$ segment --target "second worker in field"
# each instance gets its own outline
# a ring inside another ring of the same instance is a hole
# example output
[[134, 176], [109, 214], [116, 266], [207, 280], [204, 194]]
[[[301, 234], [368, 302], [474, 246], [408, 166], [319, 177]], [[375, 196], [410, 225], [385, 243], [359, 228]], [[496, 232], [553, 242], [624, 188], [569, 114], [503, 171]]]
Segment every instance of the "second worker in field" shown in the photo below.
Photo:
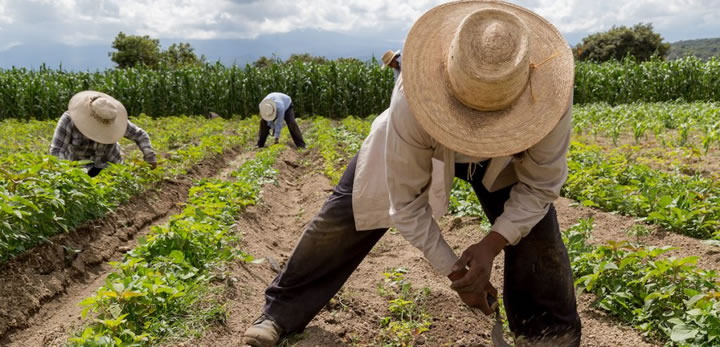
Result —
[[259, 106], [259, 110], [261, 118], [260, 125], [259, 136], [257, 146], [264, 147], [266, 140], [272, 129], [274, 140], [278, 144], [283, 124], [283, 120], [286, 122], [293, 141], [297, 148], [303, 148], [306, 146], [299, 127], [295, 119], [295, 114], [291, 98], [284, 93], [274, 92], [267, 95], [262, 101]]

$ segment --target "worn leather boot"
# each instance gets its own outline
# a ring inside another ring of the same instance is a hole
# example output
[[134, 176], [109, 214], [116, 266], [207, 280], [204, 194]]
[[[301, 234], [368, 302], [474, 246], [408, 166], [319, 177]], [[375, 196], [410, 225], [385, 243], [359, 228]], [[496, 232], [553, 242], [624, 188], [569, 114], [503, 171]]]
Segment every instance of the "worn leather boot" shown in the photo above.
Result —
[[243, 339], [244, 344], [254, 347], [274, 347], [279, 340], [283, 332], [281, 327], [269, 317], [265, 315], [261, 315], [257, 320], [255, 320], [252, 326], [248, 328], [244, 334]]

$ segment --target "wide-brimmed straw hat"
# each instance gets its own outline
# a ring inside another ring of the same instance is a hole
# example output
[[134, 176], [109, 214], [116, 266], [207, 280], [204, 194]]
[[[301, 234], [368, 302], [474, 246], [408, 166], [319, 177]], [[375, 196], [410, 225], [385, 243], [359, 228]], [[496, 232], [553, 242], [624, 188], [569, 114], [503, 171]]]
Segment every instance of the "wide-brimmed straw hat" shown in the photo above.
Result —
[[382, 61], [383, 63], [382, 68], [386, 68], [392, 61], [394, 59], [398, 56], [399, 56], [401, 51], [399, 50], [394, 52], [391, 50], [389, 50], [384, 53], [382, 57]]
[[403, 84], [409, 105], [419, 123], [437, 141], [455, 151], [475, 157], [491, 158], [519, 153], [535, 145], [553, 129], [569, 108], [572, 99], [574, 75], [574, 60], [570, 47], [555, 27], [540, 16], [522, 7], [501, 1], [457, 1], [435, 7], [418, 19], [409, 32], [403, 50]]
[[275, 101], [271, 99], [265, 99], [259, 104], [260, 114], [261, 118], [267, 121], [274, 121], [277, 116], [277, 107]]
[[128, 124], [128, 116], [125, 107], [116, 99], [104, 93], [93, 91], [84, 91], [76, 94], [69, 100], [68, 111], [71, 119], [76, 128], [86, 137], [93, 141], [104, 144], [110, 144], [115, 143], [123, 137], [126, 131]]

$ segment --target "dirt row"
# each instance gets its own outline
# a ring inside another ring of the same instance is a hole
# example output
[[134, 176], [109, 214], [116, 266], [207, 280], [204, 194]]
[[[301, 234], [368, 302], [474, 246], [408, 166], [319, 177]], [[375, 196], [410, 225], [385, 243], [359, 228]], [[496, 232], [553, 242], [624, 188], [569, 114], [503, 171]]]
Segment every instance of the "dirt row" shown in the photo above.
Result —
[[[387, 301], [377, 293], [377, 284], [383, 280], [383, 270], [396, 267], [404, 267], [410, 270], [408, 276], [417, 288], [427, 286], [432, 291], [427, 307], [433, 318], [432, 328], [424, 334], [423, 344], [430, 346], [493, 346], [489, 335], [492, 325], [490, 319], [477, 316], [467, 310], [449, 286], [449, 280], [435, 273], [419, 251], [412, 247], [397, 234], [388, 233], [378, 244], [340, 292], [311, 323], [304, 333], [285, 341], [283, 345], [304, 346], [376, 346], [375, 338], [380, 330], [379, 322], [387, 313]], [[261, 312], [264, 302], [264, 290], [290, 255], [304, 227], [319, 209], [333, 187], [325, 176], [313, 170], [322, 161], [311, 153], [299, 154], [293, 151], [286, 151], [279, 162], [279, 186], [268, 185], [264, 191], [262, 204], [251, 208], [238, 220], [237, 231], [243, 235], [245, 250], [257, 258], [268, 259], [264, 263], [256, 265], [234, 263], [230, 270], [237, 284], [224, 289], [229, 318], [225, 326], [212, 329], [200, 338], [185, 342], [174, 341], [171, 345], [194, 346], [239, 346], [243, 332]], [[604, 313], [591, 307], [594, 296], [585, 294], [577, 299], [583, 324], [583, 346], [654, 346], [660, 344], [647, 341], [636, 331], [619, 323]], [[624, 231], [635, 223], [633, 219], [590, 209], [573, 207], [569, 200], [559, 199], [556, 204], [562, 228], [568, 228], [580, 218], [594, 217], [596, 226], [594, 235], [596, 243], [611, 239], [628, 239]], [[644, 238], [646, 242], [681, 247], [675, 252], [677, 256], [704, 254], [701, 266], [716, 267], [720, 258], [714, 250], [698, 241], [673, 234], [655, 234]], [[479, 223], [476, 219], [447, 217], [442, 220], [443, 233], [458, 254], [470, 244], [479, 240]], [[497, 285], [502, 284], [503, 260], [500, 255], [496, 261], [492, 281]], [[298, 162], [311, 162], [308, 167], [299, 167]]]
[[21, 346], [44, 346], [60, 344], [65, 340], [68, 332], [79, 325], [81, 308], [78, 303], [95, 292], [103, 283], [111, 269], [107, 262], [120, 259], [124, 253], [134, 248], [139, 237], [147, 233], [153, 225], [162, 224], [172, 215], [181, 211], [182, 203], [187, 200], [188, 192], [194, 180], [220, 174], [245, 155], [237, 150], [229, 150], [222, 155], [203, 161], [192, 168], [185, 176], [170, 180], [165, 180], [100, 219], [88, 223], [70, 232], [52, 237], [50, 241], [27, 252], [0, 267], [0, 345]]

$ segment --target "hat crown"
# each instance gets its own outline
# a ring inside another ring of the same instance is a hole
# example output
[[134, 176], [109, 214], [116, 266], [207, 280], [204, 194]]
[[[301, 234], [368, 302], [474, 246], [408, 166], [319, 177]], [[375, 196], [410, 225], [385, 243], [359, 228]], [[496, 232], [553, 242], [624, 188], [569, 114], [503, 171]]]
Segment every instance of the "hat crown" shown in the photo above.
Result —
[[277, 110], [274, 101], [267, 99], [260, 103], [260, 114], [261, 118], [267, 121], [272, 121], [276, 119], [277, 117]]
[[472, 49], [478, 52], [484, 59], [486, 63], [493, 64], [500, 64], [511, 60], [516, 50], [517, 44], [514, 36], [509, 32], [504, 23], [500, 22], [494, 22], [487, 26], [483, 32], [478, 38], [473, 40], [473, 45]]
[[387, 50], [383, 55], [381, 59], [384, 64], [384, 65], [388, 65], [392, 59], [394, 52], [390, 50]]
[[116, 106], [109, 100], [102, 97], [98, 97], [90, 100], [90, 108], [92, 112], [92, 116], [96, 118], [105, 124], [113, 122], [118, 116], [118, 111]]
[[530, 72], [529, 57], [529, 35], [527, 27], [516, 15], [501, 9], [480, 9], [468, 15], [459, 25], [449, 49], [446, 66], [452, 93], [462, 103], [468, 107], [481, 111], [496, 111], [508, 107], [520, 96], [526, 87]]

